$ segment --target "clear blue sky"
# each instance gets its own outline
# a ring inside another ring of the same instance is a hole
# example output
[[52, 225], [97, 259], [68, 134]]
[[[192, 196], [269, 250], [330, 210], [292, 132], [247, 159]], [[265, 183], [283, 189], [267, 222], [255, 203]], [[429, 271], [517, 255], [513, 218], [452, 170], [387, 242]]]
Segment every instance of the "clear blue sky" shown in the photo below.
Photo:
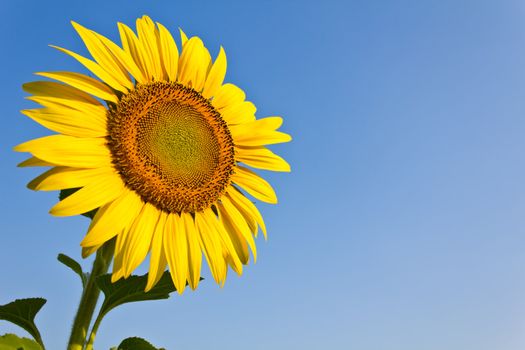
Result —
[[[38, 171], [14, 167], [24, 157], [11, 151], [15, 144], [48, 133], [18, 112], [32, 104], [24, 100], [21, 84], [35, 79], [32, 72], [57, 70], [86, 71], [72, 59], [46, 46], [54, 44], [85, 53], [84, 47], [69, 23], [71, 19], [117, 40], [117, 20], [132, 25], [136, 17], [146, 13], [175, 32], [179, 27], [203, 38], [214, 56], [223, 44], [229, 58], [228, 80], [244, 88], [262, 116], [280, 114], [285, 118], [284, 130], [294, 135], [294, 142], [273, 148], [292, 163], [292, 174], [267, 174], [281, 198], [278, 206], [260, 205], [270, 231], [269, 242], [259, 239], [259, 260], [247, 268], [241, 279], [231, 274], [222, 290], [208, 278], [196, 291], [162, 301], [132, 304], [113, 311], [103, 322], [96, 348], [105, 349], [134, 334], [168, 349], [255, 349], [464, 350], [525, 349], [525, 4], [521, 1], [427, 1], [423, 0], [399, 1], [24, 1], [4, 0], [0, 4], [2, 39], [0, 96], [3, 126], [0, 139], [2, 242], [0, 246], [0, 305], [18, 297], [43, 296], [49, 300], [37, 320], [49, 349], [63, 349], [81, 289], [76, 277], [54, 259], [60, 251], [79, 258], [79, 243], [89, 222], [83, 218], [53, 218], [46, 213], [56, 200], [56, 193], [33, 193], [24, 186]], [[20, 330], [0, 321], [0, 333]]]

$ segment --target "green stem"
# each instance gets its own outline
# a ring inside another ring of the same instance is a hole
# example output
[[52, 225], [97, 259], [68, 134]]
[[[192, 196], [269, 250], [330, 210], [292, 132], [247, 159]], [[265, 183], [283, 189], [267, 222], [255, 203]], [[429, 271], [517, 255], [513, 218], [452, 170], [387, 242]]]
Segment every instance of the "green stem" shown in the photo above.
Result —
[[91, 273], [84, 289], [73, 325], [67, 349], [70, 350], [82, 350], [86, 341], [87, 332], [92, 319], [95, 308], [99, 297], [100, 291], [95, 282], [97, 277], [107, 272], [113, 256], [114, 248], [114, 242], [110, 241], [98, 250], [96, 256]]
[[37, 330], [36, 338], [35, 336], [35, 341], [41, 346], [42, 350], [46, 350], [45, 346], [44, 345], [43, 341], [40, 335]]
[[86, 346], [86, 350], [93, 350], [93, 344], [100, 324], [103, 318], [103, 314], [99, 314], [96, 319], [91, 330], [88, 342]]

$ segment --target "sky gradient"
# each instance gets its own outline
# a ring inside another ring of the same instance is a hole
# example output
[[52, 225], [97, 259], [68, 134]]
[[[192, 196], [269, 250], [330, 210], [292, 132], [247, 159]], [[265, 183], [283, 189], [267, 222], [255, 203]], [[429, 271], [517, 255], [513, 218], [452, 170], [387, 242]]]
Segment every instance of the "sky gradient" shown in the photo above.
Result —
[[[242, 87], [258, 108], [258, 116], [283, 115], [283, 130], [294, 137], [293, 142], [271, 148], [291, 162], [293, 173], [263, 174], [274, 186], [279, 198], [278, 206], [259, 204], [269, 230], [269, 241], [258, 238], [258, 262], [247, 267], [241, 278], [231, 272], [223, 289], [215, 284], [206, 269], [199, 290], [161, 301], [130, 304], [114, 310], [104, 319], [95, 344], [97, 349], [107, 349], [129, 336], [139, 336], [167, 349], [244, 349], [475, 350], [525, 349], [525, 164], [525, 4], [521, 1], [253, 1], [154, 1], [3, 1], [0, 5], [3, 48], [0, 57], [3, 78], [0, 86], [3, 124], [0, 142], [2, 231], [0, 249], [0, 305], [18, 298], [41, 296], [49, 300], [36, 319], [49, 350], [64, 348], [81, 289], [77, 277], [54, 259], [60, 251], [79, 259], [79, 244], [89, 223], [84, 217], [55, 218], [46, 213], [57, 200], [57, 193], [32, 192], [24, 186], [40, 171], [15, 167], [26, 156], [12, 152], [13, 145], [50, 133], [18, 112], [32, 105], [20, 85], [36, 79], [33, 72], [58, 70], [87, 72], [77, 61], [46, 46], [52, 43], [86, 55], [86, 49], [68, 21], [74, 20], [118, 42], [117, 20], [133, 26], [136, 18], [146, 13], [176, 34], [179, 26], [188, 34], [201, 36], [215, 58], [221, 44], [229, 57], [226, 80]], [[23, 331], [0, 320], [0, 333]], [[88, 270], [92, 259], [81, 262]]]

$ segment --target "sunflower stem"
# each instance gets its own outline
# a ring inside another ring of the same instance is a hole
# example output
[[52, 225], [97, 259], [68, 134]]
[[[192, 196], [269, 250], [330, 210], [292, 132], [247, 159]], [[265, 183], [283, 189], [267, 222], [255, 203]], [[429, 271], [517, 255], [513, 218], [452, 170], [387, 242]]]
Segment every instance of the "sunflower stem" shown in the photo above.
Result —
[[114, 249], [113, 239], [98, 250], [96, 256], [88, 281], [84, 289], [76, 315], [73, 324], [67, 350], [83, 350], [86, 343], [86, 337], [100, 293], [100, 289], [96, 286], [96, 278], [101, 275], [106, 273], [113, 257]]
[[96, 319], [94, 323], [90, 333], [88, 342], [85, 350], [93, 350], [93, 345], [98, 329], [103, 317], [102, 316], [104, 315], [99, 314]]

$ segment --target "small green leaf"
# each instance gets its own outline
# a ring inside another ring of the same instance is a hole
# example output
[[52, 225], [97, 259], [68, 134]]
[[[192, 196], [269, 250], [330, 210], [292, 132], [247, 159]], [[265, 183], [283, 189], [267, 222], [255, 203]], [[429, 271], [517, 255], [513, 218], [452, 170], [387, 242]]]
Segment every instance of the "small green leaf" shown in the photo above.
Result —
[[122, 341], [118, 347], [117, 346], [116, 350], [163, 350], [165, 349], [155, 347], [144, 339], [137, 337], [132, 337], [126, 339]]
[[21, 327], [31, 334], [36, 341], [43, 347], [43, 343], [39, 332], [34, 322], [35, 316], [46, 302], [46, 300], [42, 298], [28, 298], [26, 299], [18, 299], [10, 303], [0, 306], [0, 319], [8, 321]]
[[80, 264], [75, 260], [68, 256], [64, 254], [60, 253], [57, 257], [58, 261], [59, 261], [68, 267], [76, 273], [81, 279], [81, 281], [84, 288], [86, 284], [88, 279], [88, 273], [84, 273]]
[[6, 334], [1, 336], [0, 337], [0, 349], [5, 350], [42, 350], [42, 347], [38, 343], [31, 339], [27, 338], [21, 338], [14, 334]]
[[95, 281], [104, 294], [105, 298], [103, 303], [99, 312], [99, 318], [103, 317], [107, 312], [120, 305], [127, 303], [140, 301], [165, 299], [169, 298], [169, 294], [176, 291], [169, 272], [165, 271], [158, 283], [148, 292], [144, 291], [147, 281], [147, 274], [140, 276], [131, 276], [126, 279], [122, 279], [112, 284], [110, 274], [99, 276]]

